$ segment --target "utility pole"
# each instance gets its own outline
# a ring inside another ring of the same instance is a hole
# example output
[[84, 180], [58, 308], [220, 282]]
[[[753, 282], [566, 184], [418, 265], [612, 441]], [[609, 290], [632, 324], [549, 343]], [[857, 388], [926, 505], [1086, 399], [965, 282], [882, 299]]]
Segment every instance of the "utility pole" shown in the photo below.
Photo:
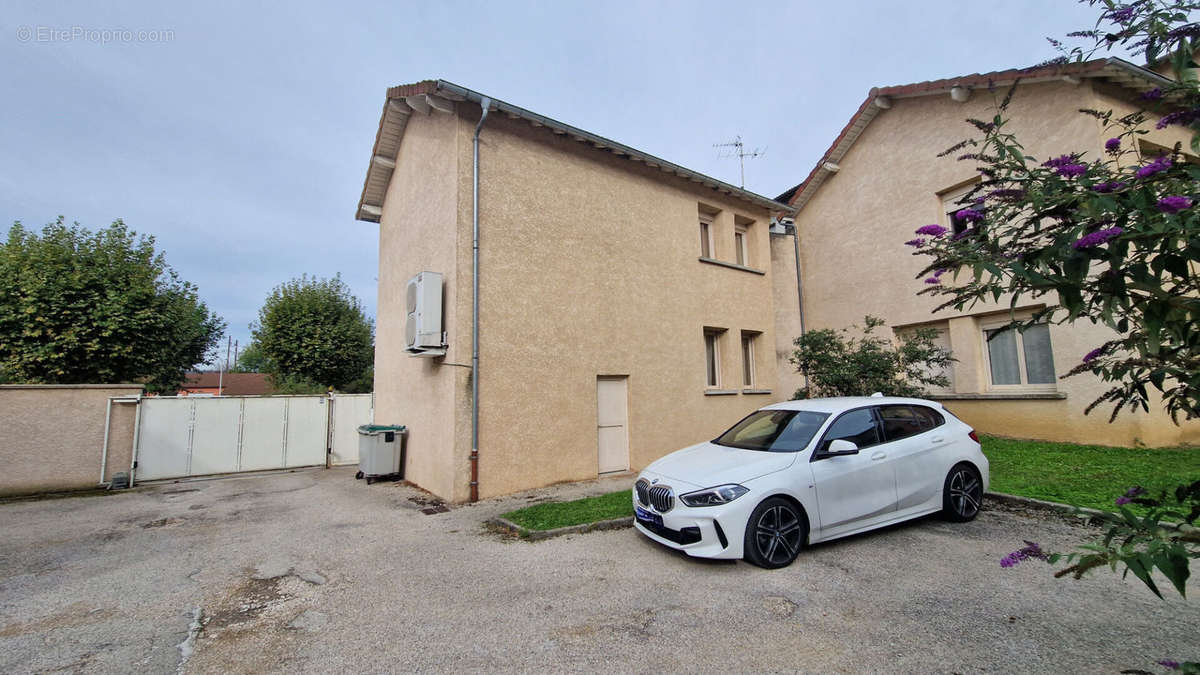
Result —
[[718, 149], [727, 148], [732, 150], [726, 150], [718, 156], [722, 158], [735, 156], [739, 159], [740, 171], [740, 187], [744, 189], [745, 185], [744, 166], [745, 158], [755, 158], [764, 155], [767, 147], [757, 148], [749, 152], [745, 151], [745, 147], [740, 135], [737, 135], [734, 140], [726, 143], [713, 144], [713, 147]]
[[223, 395], [223, 375], [225, 370], [229, 364], [231, 345], [232, 338], [227, 335], [227, 342], [226, 359], [220, 365], [219, 373], [218, 396]]

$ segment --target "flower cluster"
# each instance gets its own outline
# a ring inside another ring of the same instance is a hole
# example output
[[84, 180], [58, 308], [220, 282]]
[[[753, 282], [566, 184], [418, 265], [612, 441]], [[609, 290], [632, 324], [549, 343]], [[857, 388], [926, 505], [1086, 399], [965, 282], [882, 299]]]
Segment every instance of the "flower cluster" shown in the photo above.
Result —
[[917, 248], [923, 247], [926, 243], [926, 240], [922, 238], [916, 238], [905, 242], [904, 241], [905, 245]]
[[1047, 560], [1047, 556], [1040, 548], [1039, 544], [1029, 541], [1025, 541], [1026, 546], [1005, 556], [1000, 562], [1001, 568], [1010, 568], [1015, 566], [1021, 562], [1028, 559], [1034, 559]]
[[1156, 662], [1156, 664], [1170, 670], [1179, 670], [1181, 666], [1180, 662], [1170, 659], [1163, 659]]
[[1136, 497], [1145, 493], [1145, 489], [1141, 487], [1132, 487], [1125, 494], [1115, 500], [1116, 505], [1124, 505], [1129, 503]]
[[1103, 354], [1105, 350], [1104, 347], [1099, 347], [1092, 350], [1085, 355], [1082, 360], [1082, 363], [1089, 363], [1097, 358]]
[[955, 216], [961, 220], [968, 222], [977, 222], [983, 219], [983, 213], [975, 209], [965, 208], [967, 209], [962, 209], [956, 212]]
[[1105, 150], [1111, 154], [1115, 154], [1119, 152], [1121, 147], [1121, 140], [1118, 136], [1107, 140], [1105, 144]]
[[1093, 247], [1100, 245], [1121, 234], [1124, 230], [1120, 227], [1112, 227], [1087, 234], [1072, 244], [1073, 248], [1080, 250]]
[[1077, 163], [1078, 156], [1073, 155], [1062, 155], [1058, 157], [1048, 160], [1041, 165], [1050, 168], [1058, 168]]
[[1173, 112], [1163, 116], [1156, 125], [1156, 128], [1161, 130], [1171, 125], [1181, 125], [1186, 126], [1200, 119], [1200, 108], [1196, 109]]
[[1098, 193], [1111, 193], [1124, 188], [1128, 185], [1123, 182], [1105, 182], [1096, 184], [1091, 187], [1092, 190]]
[[1172, 159], [1166, 155], [1161, 155], [1149, 164], [1139, 168], [1136, 172], [1137, 178], [1145, 178], [1161, 172], [1170, 169], [1172, 165]]
[[1111, 21], [1121, 24], [1126, 24], [1133, 18], [1134, 12], [1134, 8], [1130, 5], [1122, 5], [1115, 8], [1108, 13], [1107, 18]]
[[1149, 101], [1155, 101], [1163, 99], [1163, 92], [1161, 88], [1156, 87], [1141, 94], [1141, 99]]
[[1018, 189], [997, 189], [989, 192], [987, 197], [1008, 201], [1018, 201], [1023, 200], [1026, 194], [1024, 190]]
[[935, 237], [940, 237], [950, 230], [937, 224], [930, 224], [921, 227], [915, 231], [916, 234], [921, 235], [925, 235]]
[[1061, 176], [1067, 178], [1074, 178], [1083, 175], [1087, 170], [1087, 166], [1083, 164], [1069, 164], [1058, 167], [1055, 171]]
[[1172, 214], [1190, 208], [1193, 204], [1192, 198], [1184, 196], [1166, 196], [1157, 201], [1157, 205], [1161, 212]]
[[934, 284], [940, 284], [941, 282], [940, 277], [944, 274], [949, 271], [948, 268], [937, 268], [934, 273], [933, 276], [929, 277], [924, 280], [924, 283], [933, 285]]

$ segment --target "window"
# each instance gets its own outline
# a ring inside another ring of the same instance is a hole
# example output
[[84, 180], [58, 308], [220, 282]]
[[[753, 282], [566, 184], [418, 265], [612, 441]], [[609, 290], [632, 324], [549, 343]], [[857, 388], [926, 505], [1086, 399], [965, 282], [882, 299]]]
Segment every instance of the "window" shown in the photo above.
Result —
[[712, 225], [711, 221], [703, 218], [699, 222], [701, 246], [701, 257], [708, 258], [712, 258], [712, 237], [711, 233]]
[[[898, 340], [902, 343], [913, 338], [918, 328], [932, 328], [937, 331], [937, 335], [933, 338], [933, 345], [950, 351], [953, 358], [953, 353], [949, 335], [949, 322], [941, 322], [936, 324], [926, 324], [922, 326], [909, 326], [896, 328], [895, 332]], [[932, 369], [922, 364], [918, 368], [924, 376], [941, 376], [947, 379], [947, 386], [923, 385], [932, 394], [945, 394], [954, 392], [954, 364], [950, 364], [940, 369]]]
[[705, 328], [704, 332], [706, 367], [707, 372], [706, 387], [711, 388], [719, 388], [721, 384], [720, 371], [720, 338], [725, 329]]
[[736, 263], [740, 265], [746, 266], [748, 259], [746, 245], [746, 231], [744, 227], [738, 227], [735, 231], [735, 247]]
[[878, 432], [874, 413], [871, 408], [864, 408], [845, 413], [835, 420], [826, 433], [820, 448], [823, 451], [827, 450], [830, 443], [834, 440], [845, 440], [855, 443], [860, 449], [879, 443]]
[[752, 388], [755, 383], [755, 365], [754, 346], [758, 333], [747, 331], [741, 332], [742, 360], [743, 384], [745, 388]]
[[1004, 330], [1001, 325], [993, 327], [984, 326], [983, 333], [986, 345], [985, 352], [987, 357], [990, 382], [993, 387], [1005, 387], [1016, 386], [1053, 389], [1055, 384], [1055, 373], [1048, 324], [1037, 324], [1020, 331], [1016, 329]]
[[911, 407], [903, 405], [880, 406], [879, 411], [883, 426], [884, 439], [888, 442], [897, 440], [920, 433], [924, 430], [921, 420]]
[[799, 452], [807, 446], [826, 419], [829, 414], [808, 411], [762, 410], [751, 414], [713, 441], [714, 444], [744, 449], [773, 452]]
[[937, 427], [945, 423], [945, 418], [938, 412], [928, 407], [922, 406], [913, 406], [912, 409], [917, 417], [923, 431]]
[[979, 184], [976, 180], [967, 185], [952, 189], [941, 194], [943, 212], [947, 215], [945, 221], [947, 226], [956, 237], [972, 227], [972, 223], [958, 216], [958, 211], [969, 208], [982, 214], [985, 210], [982, 205], [971, 205], [959, 203], [965, 196]]

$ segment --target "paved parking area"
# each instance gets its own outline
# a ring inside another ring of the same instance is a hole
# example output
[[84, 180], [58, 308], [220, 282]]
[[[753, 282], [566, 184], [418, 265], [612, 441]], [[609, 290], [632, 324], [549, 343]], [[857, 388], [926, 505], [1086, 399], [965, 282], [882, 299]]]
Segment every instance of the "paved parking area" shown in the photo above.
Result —
[[997, 561], [1027, 538], [1064, 548], [1086, 533], [1062, 519], [992, 508], [965, 526], [929, 519], [809, 549], [790, 568], [767, 572], [742, 563], [697, 561], [663, 549], [629, 529], [569, 536], [536, 543], [510, 540], [483, 528], [485, 519], [537, 499], [582, 496], [624, 487], [628, 480], [562, 486], [436, 513], [418, 490], [395, 484], [364, 485], [349, 468], [162, 485], [117, 495], [0, 504], [0, 672], [184, 672], [513, 670], [907, 672], [1115, 672], [1127, 667], [1154, 669], [1157, 658], [1197, 658], [1200, 606], [1173, 598], [1161, 602], [1135, 581], [1102, 572], [1082, 582], [1055, 580], [1040, 562], [1002, 571]]

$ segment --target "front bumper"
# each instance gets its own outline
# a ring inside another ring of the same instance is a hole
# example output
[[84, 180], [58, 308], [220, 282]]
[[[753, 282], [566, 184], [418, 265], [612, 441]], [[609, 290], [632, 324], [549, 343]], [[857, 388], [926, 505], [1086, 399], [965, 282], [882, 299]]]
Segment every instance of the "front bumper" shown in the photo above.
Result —
[[[723, 559], [739, 559], [743, 557], [743, 542], [746, 523], [757, 501], [752, 491], [729, 503], [717, 506], [699, 507], [687, 507], [676, 495], [674, 507], [662, 514], [650, 506], [638, 503], [637, 490], [633, 490], [632, 502], [635, 510], [639, 508], [660, 516], [663, 522], [662, 529], [635, 518], [635, 527], [641, 534], [658, 543], [696, 557]], [[680, 485], [680, 492], [689, 492], [696, 488]], [[669, 483], [669, 479], [662, 479], [664, 483]]]

